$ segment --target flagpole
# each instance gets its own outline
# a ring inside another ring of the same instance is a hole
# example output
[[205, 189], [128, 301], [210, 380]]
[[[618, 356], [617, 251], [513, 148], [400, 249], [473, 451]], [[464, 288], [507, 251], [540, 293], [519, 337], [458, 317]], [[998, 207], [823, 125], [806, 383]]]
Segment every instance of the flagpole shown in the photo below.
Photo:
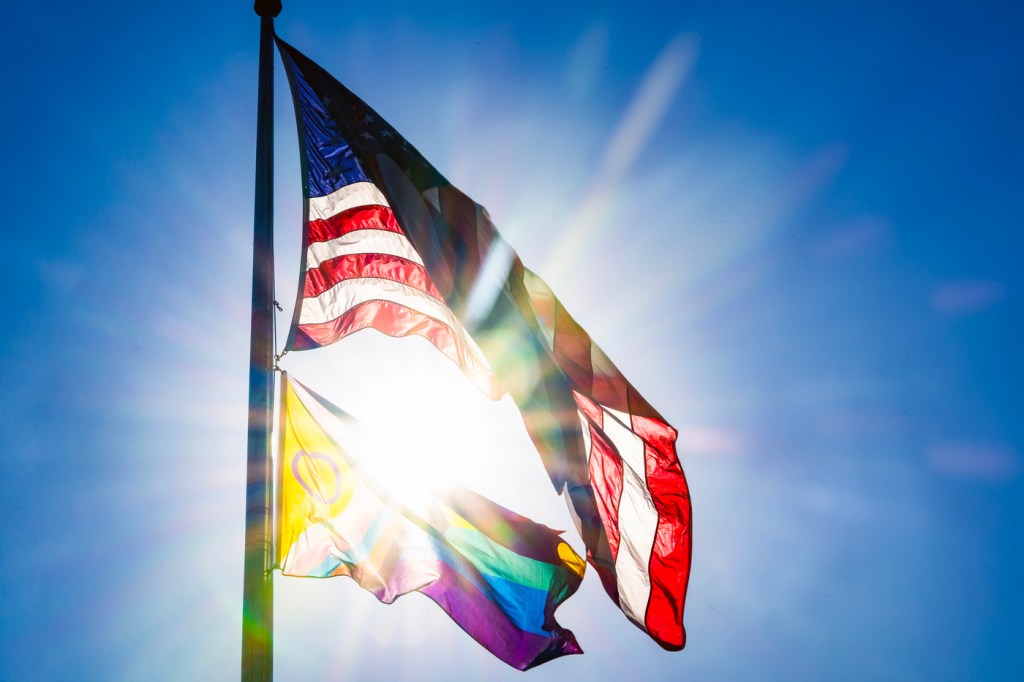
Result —
[[274, 395], [273, 357], [273, 300], [274, 282], [273, 225], [273, 20], [282, 10], [278, 0], [255, 0], [254, 10], [261, 18], [259, 62], [255, 190], [248, 427], [241, 677], [243, 682], [270, 682], [273, 677], [273, 586], [271, 568], [272, 489], [271, 430]]

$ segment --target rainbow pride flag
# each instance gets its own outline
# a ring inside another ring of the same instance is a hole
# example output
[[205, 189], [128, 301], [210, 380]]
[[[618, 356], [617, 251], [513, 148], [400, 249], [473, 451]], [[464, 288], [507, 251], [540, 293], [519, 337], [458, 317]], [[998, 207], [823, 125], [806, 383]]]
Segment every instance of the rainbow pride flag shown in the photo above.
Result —
[[427, 595], [480, 644], [509, 665], [524, 670], [561, 656], [582, 652], [572, 633], [556, 624], [554, 610], [578, 589], [586, 564], [556, 532], [507, 510], [465, 488], [453, 489], [441, 496], [417, 496], [416, 500], [398, 499], [383, 483], [372, 480], [319, 424], [307, 405], [313, 402], [337, 416], [341, 411], [283, 374], [280, 425], [277, 562], [284, 575], [308, 577], [349, 576], [385, 604], [413, 591]]

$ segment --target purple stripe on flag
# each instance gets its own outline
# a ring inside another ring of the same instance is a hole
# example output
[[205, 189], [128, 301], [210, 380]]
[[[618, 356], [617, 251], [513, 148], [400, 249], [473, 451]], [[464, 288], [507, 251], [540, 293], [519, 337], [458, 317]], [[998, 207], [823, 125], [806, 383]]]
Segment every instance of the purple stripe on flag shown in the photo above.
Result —
[[419, 590], [431, 598], [461, 627], [478, 642], [496, 656], [511, 666], [522, 671], [563, 655], [583, 653], [571, 631], [556, 627], [551, 636], [544, 636], [524, 631], [515, 626], [502, 611], [471, 583], [453, 568], [445, 563], [440, 563], [440, 578], [435, 582]]

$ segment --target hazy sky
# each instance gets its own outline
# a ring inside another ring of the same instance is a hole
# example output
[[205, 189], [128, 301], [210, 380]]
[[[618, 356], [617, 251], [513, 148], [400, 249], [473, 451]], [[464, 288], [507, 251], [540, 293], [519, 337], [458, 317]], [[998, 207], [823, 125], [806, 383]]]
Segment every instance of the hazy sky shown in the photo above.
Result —
[[[694, 505], [694, 555], [683, 653], [665, 653], [624, 619], [591, 575], [557, 614], [586, 651], [521, 675], [492, 657], [420, 594], [384, 607], [347, 580], [277, 579], [277, 679], [735, 680], [1010, 679], [1024, 672], [1024, 550], [1020, 545], [1024, 500], [1024, 10], [1020, 3], [779, 3], [672, 2], [360, 3], [285, 0], [277, 31], [375, 107], [454, 183], [489, 209], [499, 229], [636, 386], [676, 427]], [[41, 2], [4, 3], [0, 94], [2, 233], [0, 276], [8, 325], [0, 336], [2, 565], [0, 569], [0, 678], [16, 680], [219, 680], [236, 678], [240, 653], [248, 340], [258, 22], [249, 2]], [[502, 503], [560, 529], [571, 527], [510, 402], [488, 403], [427, 343], [363, 332], [326, 350], [289, 355], [283, 364], [301, 380], [382, 432], [382, 451], [463, 481]], [[277, 272], [283, 342], [297, 286], [301, 199], [294, 115], [277, 60], [276, 163]]]

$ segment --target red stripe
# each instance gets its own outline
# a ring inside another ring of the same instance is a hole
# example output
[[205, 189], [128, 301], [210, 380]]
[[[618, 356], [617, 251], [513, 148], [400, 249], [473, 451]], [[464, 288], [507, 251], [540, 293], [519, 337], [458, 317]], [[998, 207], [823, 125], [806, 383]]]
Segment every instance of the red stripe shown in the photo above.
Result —
[[393, 337], [420, 336], [431, 342], [436, 348], [459, 366], [470, 381], [488, 395], [497, 399], [503, 394], [494, 375], [484, 368], [476, 368], [460, 361], [460, 358], [470, 356], [469, 352], [448, 325], [428, 316], [391, 301], [375, 300], [364, 302], [350, 309], [335, 320], [323, 323], [299, 325], [298, 329], [309, 341], [297, 335], [296, 350], [331, 344], [354, 332], [370, 327]]
[[304, 286], [303, 297], [313, 298], [328, 290], [340, 282], [348, 279], [363, 278], [371, 278], [386, 279], [408, 285], [440, 300], [440, 295], [423, 266], [400, 257], [386, 254], [368, 253], [344, 255], [324, 261], [316, 268], [307, 271]]
[[589, 462], [589, 469], [596, 499], [597, 507], [603, 522], [613, 562], [616, 560], [620, 541], [620, 531], [618, 525], [618, 507], [621, 499], [623, 484], [623, 465], [617, 450], [599, 426], [591, 424], [591, 454]]
[[348, 209], [327, 219], [309, 221], [307, 248], [311, 243], [328, 241], [353, 231], [363, 229], [376, 229], [399, 233], [403, 233], [396, 220], [390, 207], [378, 205], [366, 205]]
[[611, 558], [613, 563], [617, 555], [620, 538], [618, 522], [618, 509], [623, 487], [623, 464], [616, 448], [603, 432], [603, 412], [600, 407], [581, 394], [574, 391], [574, 397], [582, 412], [586, 415], [589, 425], [591, 444], [589, 460], [589, 471], [597, 508], [601, 518], [611, 552]]
[[603, 413], [600, 407], [588, 397], [574, 389], [573, 396], [576, 401], [579, 408], [590, 421], [595, 422], [603, 428]]
[[658, 525], [649, 565], [651, 594], [645, 619], [646, 628], [652, 637], [664, 648], [674, 650], [683, 648], [686, 638], [682, 620], [691, 558], [691, 506], [687, 484], [675, 449], [676, 431], [663, 421], [647, 417], [631, 416], [632, 430], [645, 441], [646, 482], [658, 514]]
[[620, 412], [631, 413], [628, 397], [631, 392], [631, 386], [614, 364], [600, 348], [593, 346], [591, 350], [592, 374], [592, 399], [598, 403]]

